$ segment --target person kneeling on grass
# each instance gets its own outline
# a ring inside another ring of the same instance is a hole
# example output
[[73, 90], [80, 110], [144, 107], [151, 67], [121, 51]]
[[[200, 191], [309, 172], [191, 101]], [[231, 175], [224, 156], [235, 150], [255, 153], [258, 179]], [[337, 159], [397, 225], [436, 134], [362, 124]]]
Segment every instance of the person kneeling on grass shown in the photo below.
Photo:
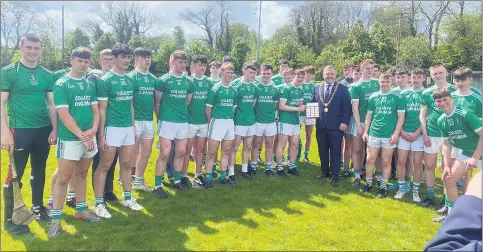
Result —
[[441, 217], [433, 219], [433, 221], [442, 221], [449, 214], [458, 195], [458, 190], [456, 185], [459, 180], [468, 174], [468, 170], [475, 168], [481, 169], [482, 165], [481, 157], [482, 155], [482, 129], [482, 122], [474, 112], [462, 110], [454, 106], [451, 94], [448, 89], [434, 91], [433, 97], [439, 109], [444, 112], [436, 122], [443, 135], [443, 158], [446, 164], [450, 164], [451, 152], [452, 147], [463, 150], [457, 157], [452, 167], [445, 165], [442, 177], [446, 195], [445, 206], [448, 210], [443, 212]]
[[368, 153], [366, 165], [366, 184], [360, 190], [360, 192], [370, 192], [372, 188], [372, 181], [374, 165], [380, 148], [382, 147], [383, 177], [378, 196], [380, 198], [385, 198], [387, 193], [387, 185], [391, 172], [391, 159], [398, 140], [401, 129], [404, 122], [405, 110], [405, 105], [404, 100], [400, 99], [397, 95], [391, 92], [391, 74], [385, 73], [379, 76], [380, 91], [370, 96], [367, 114], [365, 120], [366, 127], [364, 129], [363, 140], [367, 142], [368, 148]]
[[70, 60], [72, 67], [70, 72], [56, 82], [53, 88], [55, 105], [59, 116], [58, 127], [59, 130], [56, 155], [58, 159], [57, 179], [53, 187], [53, 197], [54, 195], [53, 208], [51, 211], [52, 219], [52, 223], [49, 228], [48, 233], [48, 237], [56, 237], [60, 235], [62, 229], [61, 225], [61, 221], [63, 213], [63, 206], [67, 191], [67, 187], [73, 175], [75, 178], [76, 212], [75, 217], [81, 219], [91, 222], [100, 220], [100, 218], [92, 212], [87, 209], [86, 196], [86, 176], [93, 157], [98, 152], [95, 137], [98, 127], [100, 116], [96, 96], [95, 87], [86, 81], [82, 76], [91, 62], [91, 53], [89, 49], [84, 47], [79, 47], [73, 50]]

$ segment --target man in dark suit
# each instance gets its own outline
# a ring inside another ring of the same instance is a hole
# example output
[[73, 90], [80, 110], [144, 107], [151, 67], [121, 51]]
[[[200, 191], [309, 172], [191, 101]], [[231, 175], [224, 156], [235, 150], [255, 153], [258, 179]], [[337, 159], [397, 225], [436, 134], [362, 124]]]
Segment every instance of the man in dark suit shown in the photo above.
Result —
[[344, 135], [344, 131], [348, 126], [351, 114], [351, 99], [346, 85], [339, 85], [336, 81], [336, 72], [335, 68], [331, 66], [326, 66], [323, 71], [324, 83], [314, 89], [312, 101], [319, 103], [319, 116], [316, 120], [316, 136], [318, 144], [319, 155], [321, 163], [321, 175], [316, 177], [319, 179], [330, 178], [332, 186], [337, 187], [338, 185], [341, 162], [341, 143]]

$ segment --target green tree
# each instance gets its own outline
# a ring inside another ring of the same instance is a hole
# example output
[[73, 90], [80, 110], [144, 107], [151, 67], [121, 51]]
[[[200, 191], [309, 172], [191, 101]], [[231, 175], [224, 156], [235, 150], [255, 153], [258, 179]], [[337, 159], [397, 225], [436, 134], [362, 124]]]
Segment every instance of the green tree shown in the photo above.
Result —
[[111, 49], [116, 43], [114, 36], [111, 32], [104, 32], [102, 36], [96, 41], [93, 52], [93, 63], [97, 66], [95, 67], [100, 67], [97, 62], [98, 62], [100, 52], [104, 49]]
[[247, 61], [247, 57], [249, 53], [250, 49], [249, 42], [245, 39], [238, 37], [234, 42], [230, 54], [234, 62], [234, 66], [236, 70], [240, 70], [245, 62]]
[[175, 26], [172, 35], [173, 38], [176, 43], [176, 49], [183, 50], [185, 49], [186, 41], [185, 37], [185, 33], [182, 27], [178, 26]]
[[191, 63], [191, 60], [194, 55], [203, 55], [207, 57], [208, 61], [209, 62], [223, 58], [223, 54], [214, 50], [214, 49], [205, 43], [199, 40], [192, 40], [187, 47], [186, 52], [189, 58], [189, 63]]
[[147, 41], [145, 36], [139, 35], [133, 35], [129, 41], [128, 44], [131, 48], [132, 50], [136, 49], [134, 48], [143, 47], [148, 49], [150, 48], [147, 48]]
[[429, 42], [424, 35], [420, 35], [416, 37], [408, 37], [401, 40], [399, 56], [398, 65], [407, 69], [412, 69], [416, 67], [425, 69], [429, 67], [432, 52], [430, 46]]
[[373, 45], [374, 59], [378, 64], [383, 65], [394, 65], [395, 59], [396, 49], [394, 43], [394, 35], [390, 31], [387, 26], [381, 23], [376, 23], [371, 30], [370, 33]]
[[315, 78], [318, 80], [322, 80], [323, 68], [328, 65], [330, 65], [336, 67], [337, 71], [337, 73], [341, 74], [342, 72], [344, 62], [345, 63], [343, 55], [340, 48], [336, 45], [327, 45], [316, 59], [314, 65], [314, 66], [316, 70], [316, 74]]
[[[42, 33], [39, 35], [42, 42], [42, 47], [43, 49], [42, 56], [39, 61], [41, 65], [53, 71], [54, 71], [58, 70], [62, 68], [62, 55], [61, 50], [58, 49], [60, 48], [56, 48], [52, 40], [52, 38], [50, 34], [44, 33]], [[66, 63], [65, 67], [69, 65], [70, 51], [68, 55], [65, 59], [67, 64]]]
[[347, 37], [339, 42], [341, 52], [344, 54], [344, 58], [355, 63], [359, 62], [366, 58], [370, 58], [374, 57], [375, 50], [371, 35], [364, 27], [364, 26], [361, 20], [352, 26]]
[[90, 47], [90, 42], [89, 37], [86, 32], [79, 28], [77, 28], [72, 31], [68, 33], [67, 33], [65, 41], [65, 54], [67, 59], [70, 55], [73, 49], [82, 46], [86, 47]]
[[155, 70], [159, 73], [165, 73], [169, 71], [169, 60], [170, 56], [176, 49], [177, 45], [175, 40], [168, 38], [167, 38], [163, 40], [159, 46], [157, 53], [153, 58], [153, 63], [154, 61], [156, 65]]

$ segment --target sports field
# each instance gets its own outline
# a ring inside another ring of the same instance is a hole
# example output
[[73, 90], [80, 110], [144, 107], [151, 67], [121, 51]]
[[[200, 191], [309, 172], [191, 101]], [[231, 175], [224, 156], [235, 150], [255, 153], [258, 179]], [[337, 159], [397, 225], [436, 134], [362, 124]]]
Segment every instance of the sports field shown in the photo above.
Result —
[[[74, 209], [66, 207], [62, 223], [64, 230], [61, 236], [50, 240], [47, 236], [47, 223], [32, 222], [30, 235], [11, 236], [4, 230], [2, 213], [1, 251], [24, 250], [145, 250], [343, 250], [422, 250], [427, 241], [435, 235], [440, 225], [431, 221], [434, 216], [433, 209], [425, 209], [412, 203], [410, 194], [405, 196], [404, 202], [392, 199], [395, 192], [389, 192], [387, 199], [377, 199], [377, 189], [370, 194], [362, 194], [347, 184], [353, 179], [341, 179], [340, 186], [334, 189], [328, 181], [314, 180], [320, 171], [314, 130], [313, 143], [309, 157], [316, 165], [300, 163], [301, 177], [268, 179], [260, 168], [255, 179], [247, 180], [240, 176], [241, 167], [237, 166], [237, 185], [221, 185], [214, 183], [213, 189], [191, 189], [177, 192], [167, 186], [170, 198], [162, 200], [149, 193], [132, 193], [144, 209], [139, 212], [129, 210], [118, 203], [110, 204], [112, 218], [95, 223], [87, 223], [74, 218]], [[57, 165], [53, 146], [48, 162], [44, 201], [46, 205], [50, 190], [50, 178]], [[26, 185], [22, 191], [27, 205], [31, 205], [29, 178], [30, 166], [28, 166], [22, 182]], [[158, 152], [151, 156], [146, 173], [147, 184], [152, 186], [154, 182], [153, 168]], [[2, 184], [7, 173], [8, 156], [2, 151]], [[88, 189], [88, 204], [91, 209], [94, 199], [89, 172]], [[435, 196], [438, 203], [441, 198], [441, 181], [437, 180]], [[115, 191], [118, 196], [122, 196], [122, 188], [116, 184]], [[419, 194], [424, 198], [426, 189], [423, 182]], [[194, 175], [194, 163], [190, 163], [190, 176]], [[237, 164], [241, 159], [239, 150]]]

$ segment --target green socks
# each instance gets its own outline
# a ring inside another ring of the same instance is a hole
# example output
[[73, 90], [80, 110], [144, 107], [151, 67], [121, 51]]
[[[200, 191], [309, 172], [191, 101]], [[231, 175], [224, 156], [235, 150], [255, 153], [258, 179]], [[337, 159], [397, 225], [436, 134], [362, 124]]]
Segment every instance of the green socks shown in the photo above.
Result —
[[104, 200], [103, 197], [96, 197], [95, 200], [95, 206], [101, 205], [104, 204]]
[[76, 212], [82, 212], [86, 210], [87, 210], [87, 205], [86, 201], [82, 201], [84, 202], [76, 202]]
[[427, 187], [427, 195], [428, 199], [434, 200], [434, 187]]
[[212, 180], [212, 173], [210, 172], [206, 172], [205, 175], [206, 180], [209, 182], [213, 181]]
[[220, 180], [226, 180], [226, 175], [227, 175], [226, 171], [221, 171], [220, 174]]
[[124, 198], [124, 200], [127, 201], [132, 199], [132, 196], [131, 191], [125, 191], [123, 192]]
[[163, 176], [157, 176], [156, 174], [155, 179], [155, 188], [162, 187], [163, 180]]
[[174, 174], [174, 183], [177, 183], [181, 181], [181, 172], [175, 171]]
[[55, 221], [60, 222], [62, 218], [63, 213], [63, 209], [52, 209], [51, 212], [52, 217], [52, 221]]

